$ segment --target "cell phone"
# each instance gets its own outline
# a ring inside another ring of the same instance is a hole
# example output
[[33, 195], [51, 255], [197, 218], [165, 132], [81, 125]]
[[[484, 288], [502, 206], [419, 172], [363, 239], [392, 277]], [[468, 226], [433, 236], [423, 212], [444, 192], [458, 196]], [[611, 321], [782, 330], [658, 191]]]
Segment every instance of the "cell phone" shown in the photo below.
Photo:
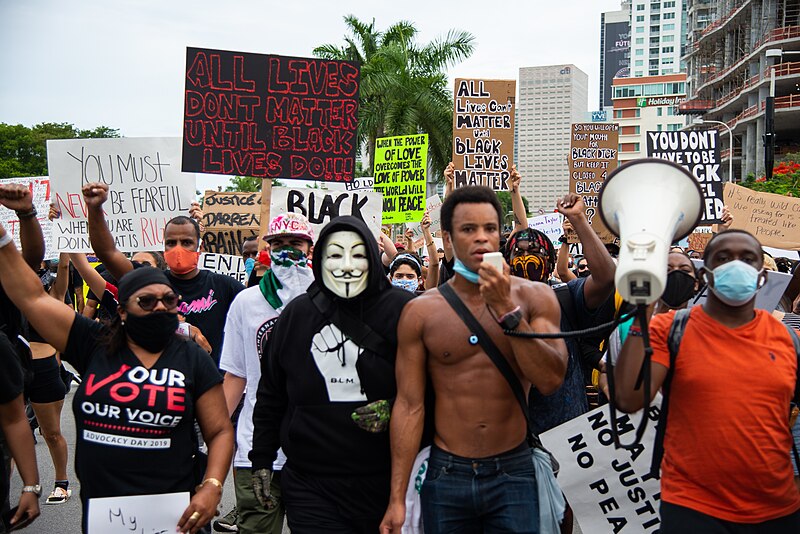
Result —
[[189, 338], [191, 333], [189, 324], [185, 322], [181, 322], [178, 326], [176, 333], [180, 335], [183, 335]]
[[26, 516], [16, 524], [12, 525], [11, 520], [17, 512], [19, 506], [15, 506], [8, 511], [2, 514], [2, 522], [4, 527], [7, 532], [11, 532], [23, 528], [29, 524]]
[[491, 265], [496, 268], [499, 272], [503, 273], [503, 265], [504, 261], [502, 253], [498, 252], [490, 252], [483, 255], [483, 261]]

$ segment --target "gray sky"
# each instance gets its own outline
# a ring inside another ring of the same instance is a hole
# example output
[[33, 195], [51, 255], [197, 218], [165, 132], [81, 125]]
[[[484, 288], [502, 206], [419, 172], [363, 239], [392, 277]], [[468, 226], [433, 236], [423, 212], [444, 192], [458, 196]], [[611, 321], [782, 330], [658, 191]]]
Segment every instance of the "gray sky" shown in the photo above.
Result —
[[[590, 76], [589, 109], [597, 109], [599, 74], [599, 13], [619, 9], [620, 0], [500, 0], [496, 1], [452, 0], [407, 0], [390, 2], [382, 0], [260, 0], [0, 0], [0, 122], [29, 125], [44, 122], [70, 122], [83, 129], [103, 125], [119, 129], [123, 136], [182, 136], [185, 48], [189, 46], [309, 57], [314, 47], [324, 43], [342, 44], [346, 29], [342, 18], [350, 13], [367, 22], [374, 18], [380, 30], [402, 19], [415, 23], [419, 42], [427, 43], [453, 29], [468, 31], [476, 37], [476, 48], [471, 58], [449, 70], [450, 77], [475, 77], [517, 79], [519, 67], [573, 63]], [[228, 180], [205, 176], [197, 178], [200, 190]]]

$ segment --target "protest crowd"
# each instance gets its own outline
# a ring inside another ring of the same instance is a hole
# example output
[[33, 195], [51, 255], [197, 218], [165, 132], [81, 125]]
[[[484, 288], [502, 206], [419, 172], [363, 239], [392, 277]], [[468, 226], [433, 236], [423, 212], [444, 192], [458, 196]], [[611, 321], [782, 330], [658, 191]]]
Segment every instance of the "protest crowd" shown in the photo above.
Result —
[[[377, 140], [387, 172], [408, 172], [409, 182], [376, 172], [374, 189], [269, 188], [247, 199], [208, 192], [202, 205], [160, 176], [169, 165], [141, 167], [142, 175], [167, 184], [120, 192], [124, 181], [111, 171], [101, 180], [84, 179], [70, 192], [57, 182], [60, 145], [48, 145], [54, 195], [37, 211], [31, 185], [6, 179], [0, 186], [0, 206], [14, 213], [15, 227], [0, 224], [0, 426], [4, 459], [0, 468], [1, 533], [26, 526], [34, 533], [41, 506], [81, 498], [83, 532], [119, 532], [108, 527], [133, 502], [165, 516], [179, 532], [281, 533], [286, 523], [292, 533], [571, 533], [577, 524], [588, 533], [596, 520], [610, 532], [800, 533], [800, 426], [797, 403], [800, 393], [800, 275], [796, 239], [786, 242], [787, 255], [772, 258], [730, 205], [704, 209], [707, 232], [686, 241], [671, 233], [658, 270], [666, 273], [664, 286], [647, 306], [626, 300], [616, 276], [633, 246], [586, 216], [591, 199], [572, 190], [551, 201], [558, 228], [549, 234], [532, 224], [524, 207], [521, 173], [505, 159], [504, 171], [478, 185], [456, 160], [443, 171], [444, 198], [425, 198], [425, 135]], [[55, 470], [55, 487], [41, 488], [33, 426], [39, 425]], [[60, 423], [70, 388], [77, 443], [67, 444]], [[227, 477], [233, 476], [236, 508], [221, 509], [221, 498]], [[338, 90], [352, 98], [354, 74], [342, 64]], [[215, 161], [199, 149], [193, 156], [228, 173], [232, 159]], [[496, 191], [508, 190], [514, 212], [509, 225]], [[656, 431], [656, 438], [637, 438], [636, 417]], [[205, 85], [197, 61], [191, 63], [189, 83]], [[347, 174], [347, 159], [330, 163], [335, 175]], [[12, 475], [22, 480], [22, 494], [10, 495]], [[634, 463], [652, 458], [650, 469], [635, 471]], [[494, 120], [498, 128], [509, 130], [510, 121]], [[138, 222], [132, 226], [118, 216], [126, 213]], [[72, 460], [78, 480], [66, 477]]]

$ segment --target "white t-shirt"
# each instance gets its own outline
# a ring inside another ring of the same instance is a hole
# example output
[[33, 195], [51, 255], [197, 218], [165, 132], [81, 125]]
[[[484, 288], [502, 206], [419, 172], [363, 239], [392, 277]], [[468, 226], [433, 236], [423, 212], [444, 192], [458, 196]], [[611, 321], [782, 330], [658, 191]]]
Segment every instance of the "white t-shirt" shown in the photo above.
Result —
[[[236, 440], [237, 448], [233, 462], [235, 467], [250, 468], [251, 464], [248, 455], [252, 448], [253, 434], [253, 415], [258, 385], [261, 375], [260, 357], [266, 354], [266, 342], [283, 307], [278, 310], [273, 309], [263, 296], [258, 286], [254, 286], [239, 293], [232, 303], [226, 319], [224, 340], [220, 363], [221, 369], [246, 380], [245, 400], [238, 420]], [[305, 292], [313, 279], [309, 268], [305, 276], [293, 279], [288, 283], [283, 283], [284, 287], [277, 292], [285, 307], [294, 297]], [[277, 458], [273, 465], [273, 470], [281, 470], [286, 460], [283, 450], [279, 450]]]

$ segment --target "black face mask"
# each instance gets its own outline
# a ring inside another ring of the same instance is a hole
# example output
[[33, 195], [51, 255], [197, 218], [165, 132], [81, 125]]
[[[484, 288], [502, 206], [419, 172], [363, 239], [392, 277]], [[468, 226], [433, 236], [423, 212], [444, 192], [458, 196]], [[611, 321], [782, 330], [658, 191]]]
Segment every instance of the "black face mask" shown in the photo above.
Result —
[[681, 306], [694, 296], [696, 281], [694, 277], [685, 271], [678, 270], [674, 270], [667, 274], [667, 283], [663, 294], [660, 299], [671, 308], [677, 308]]
[[178, 320], [177, 313], [166, 312], [152, 312], [142, 316], [138, 316], [128, 313], [124, 325], [125, 331], [132, 341], [146, 350], [152, 353], [159, 353], [164, 349], [175, 334], [178, 327]]
[[579, 270], [577, 274], [578, 277], [583, 278], [590, 276], [591, 272], [589, 269], [585, 269], [583, 270]]

